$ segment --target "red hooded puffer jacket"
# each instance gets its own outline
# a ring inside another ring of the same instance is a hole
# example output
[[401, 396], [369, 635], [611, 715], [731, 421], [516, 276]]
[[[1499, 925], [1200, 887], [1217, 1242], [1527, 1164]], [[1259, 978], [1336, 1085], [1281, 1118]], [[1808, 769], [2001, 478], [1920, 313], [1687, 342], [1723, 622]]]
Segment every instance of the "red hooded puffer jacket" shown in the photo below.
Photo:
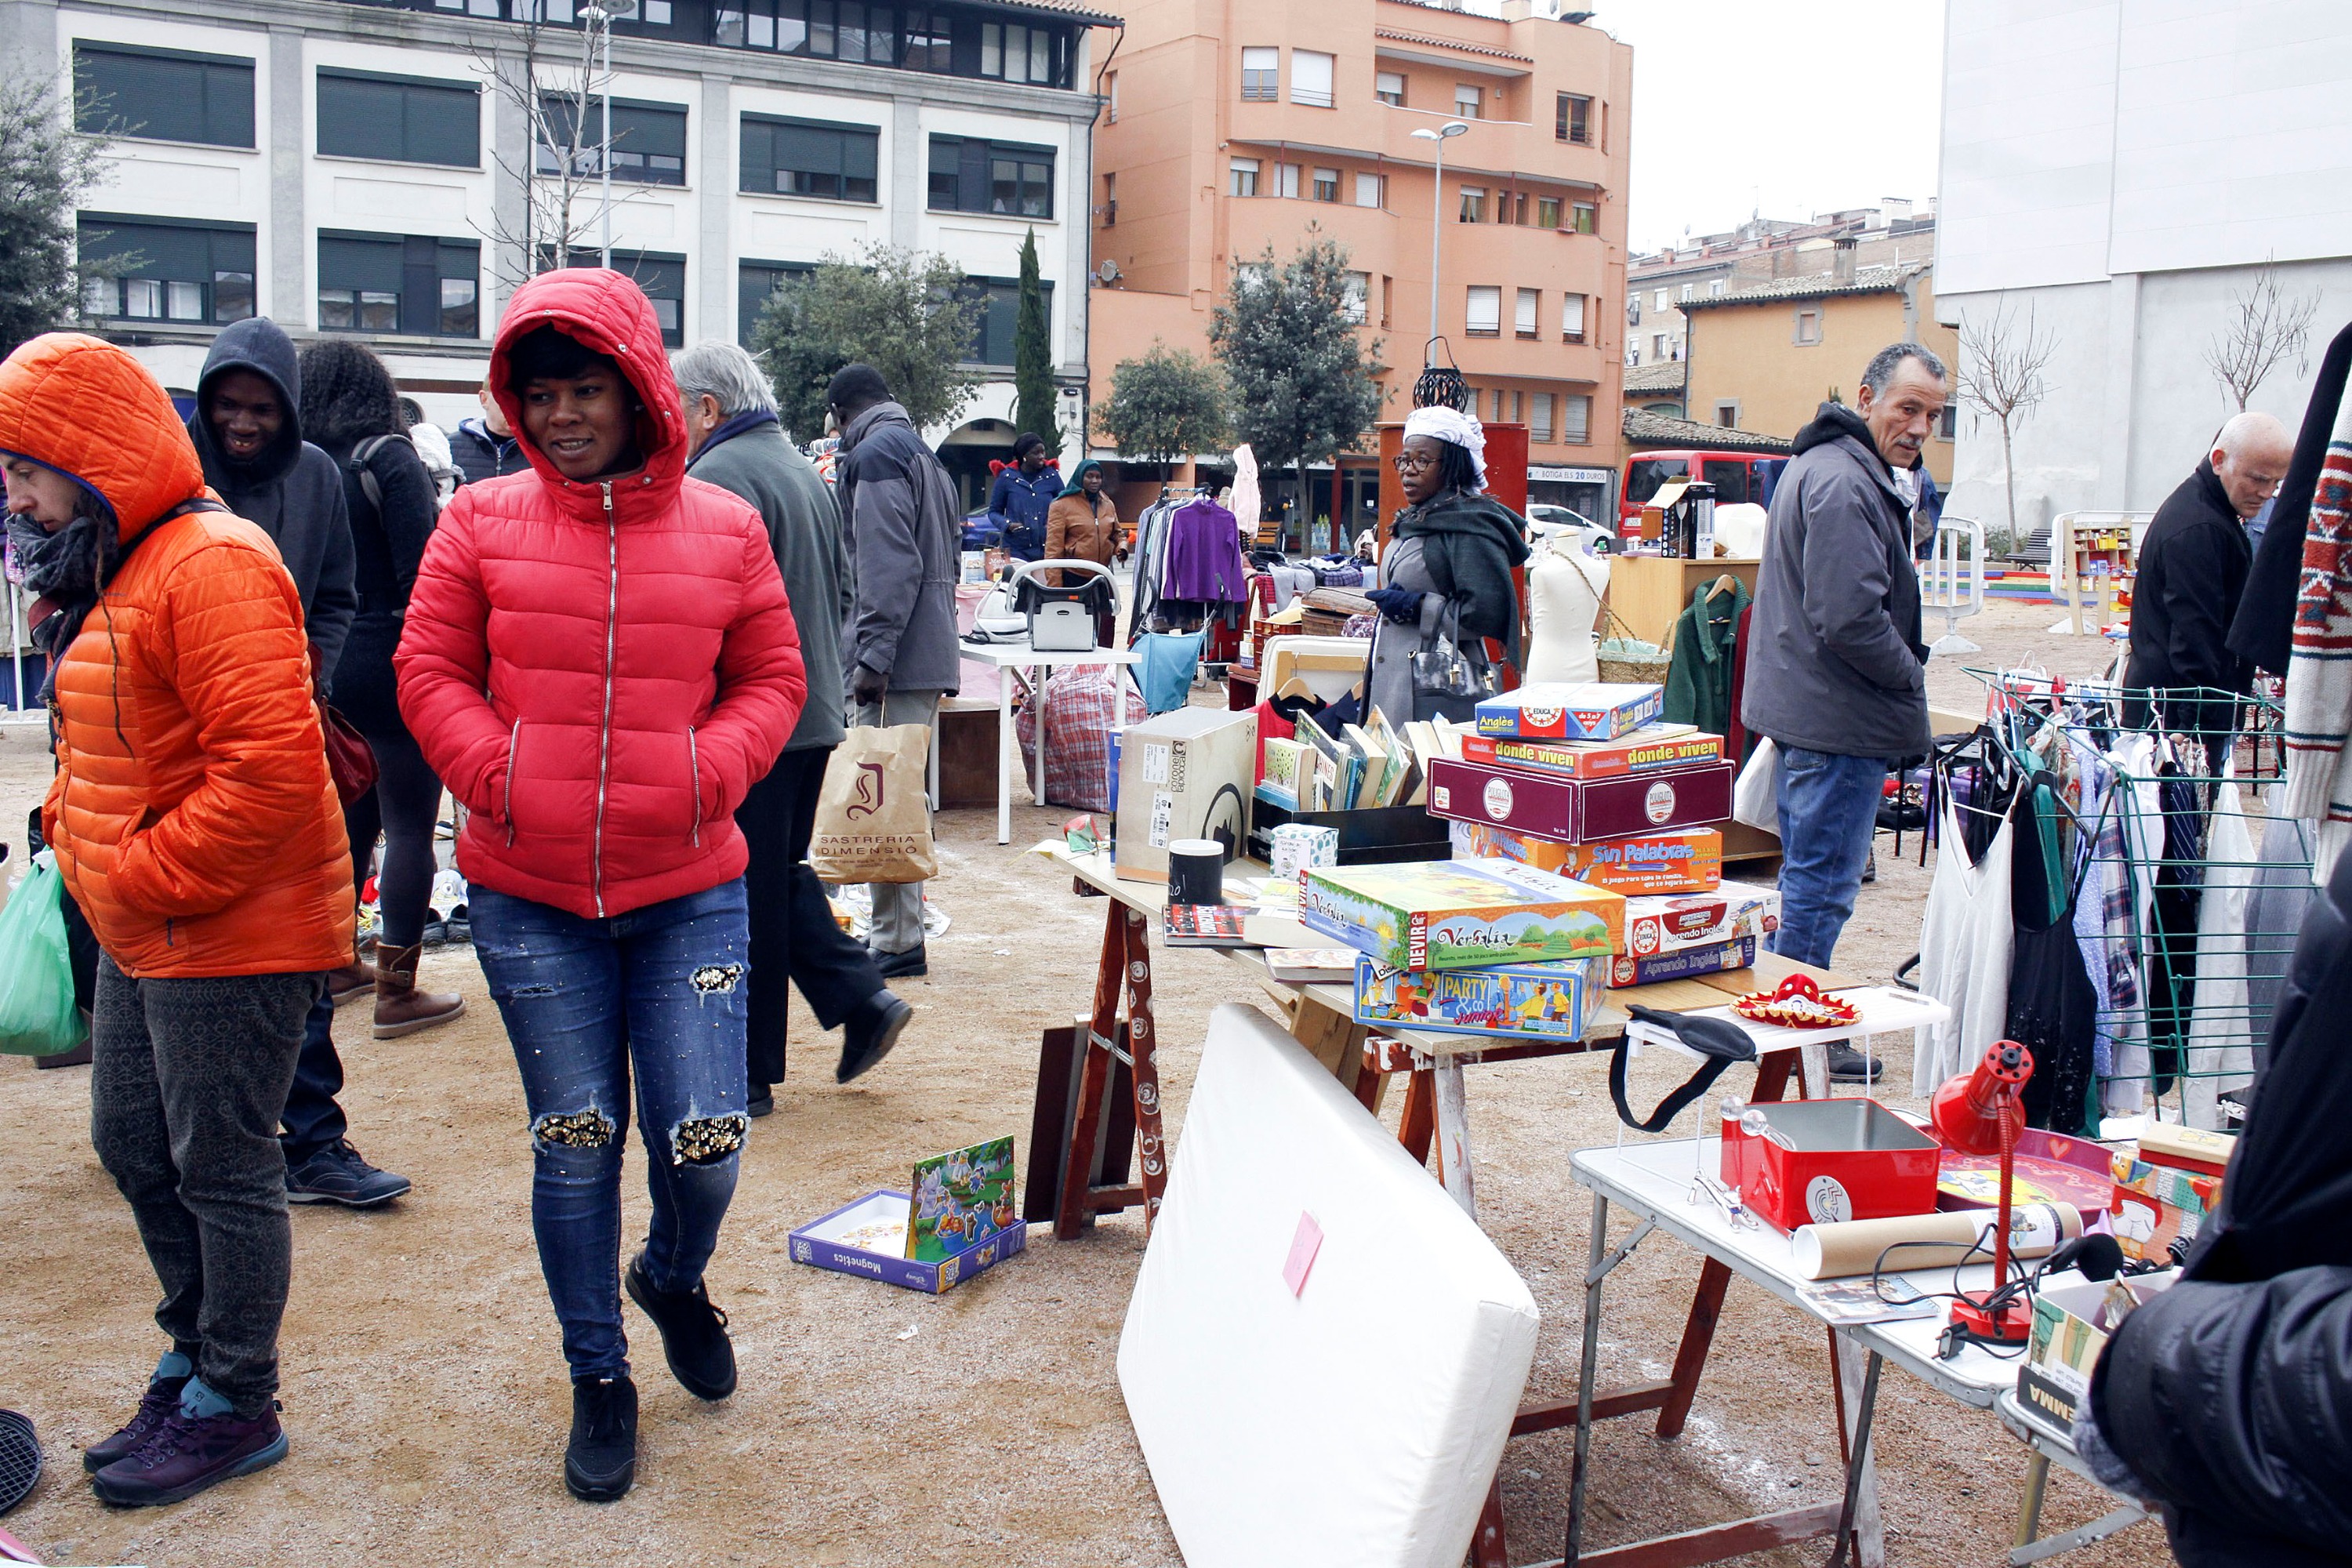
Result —
[[593, 919], [713, 888], [742, 873], [749, 857], [731, 814], [783, 747], [804, 701], [804, 673], [787, 598], [760, 514], [731, 493], [684, 476], [687, 455], [679, 403], [651, 303], [633, 281], [612, 270], [580, 268], [542, 274], [516, 292], [500, 324], [488, 378], [512, 428], [525, 429], [520, 404], [509, 386], [509, 353], [519, 336], [547, 323], [618, 363], [644, 405], [637, 433], [643, 469], [603, 481], [569, 481], [525, 438], [531, 470], [463, 487], [444, 511], [420, 565], [395, 662], [401, 710], [429, 763], [471, 813], [457, 849], [459, 869], [472, 882]]

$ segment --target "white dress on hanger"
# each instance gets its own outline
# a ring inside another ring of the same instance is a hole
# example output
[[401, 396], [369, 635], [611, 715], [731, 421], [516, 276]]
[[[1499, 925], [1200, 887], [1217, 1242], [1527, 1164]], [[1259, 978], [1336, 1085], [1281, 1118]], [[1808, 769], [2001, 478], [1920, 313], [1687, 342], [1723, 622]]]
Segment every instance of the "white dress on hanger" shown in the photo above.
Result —
[[1970, 865], [1956, 807], [1945, 801], [1937, 837], [1937, 858], [1921, 935], [1920, 994], [1946, 1003], [1951, 1013], [1945, 1022], [1915, 1029], [1914, 1093], [1927, 1096], [1948, 1079], [1973, 1067], [2006, 1031], [2009, 985], [2015, 940], [2011, 896], [2012, 823], [2005, 817], [1980, 860]]
[[1529, 683], [1586, 683], [1599, 679], [1593, 630], [1608, 576], [1607, 562], [1585, 555], [1580, 540], [1557, 534], [1536, 552], [1528, 568], [1530, 639], [1525, 679]]
[[2183, 1080], [2184, 1117], [2189, 1126], [2212, 1131], [2223, 1130], [2217, 1097], [2221, 1091], [2243, 1088], [2252, 1081], [2252, 1044], [2248, 1019], [2246, 909], [2260, 868], [2235, 781], [2226, 772], [2213, 803], [2197, 943], [2193, 1015], [2187, 1034], [2187, 1076]]

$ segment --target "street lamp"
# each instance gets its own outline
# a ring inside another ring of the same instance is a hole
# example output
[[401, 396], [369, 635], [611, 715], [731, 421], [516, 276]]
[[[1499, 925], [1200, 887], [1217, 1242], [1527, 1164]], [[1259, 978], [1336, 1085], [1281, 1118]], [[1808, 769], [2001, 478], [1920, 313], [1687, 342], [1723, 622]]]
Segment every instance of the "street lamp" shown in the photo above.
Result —
[[[612, 21], [635, 11], [637, 0], [593, 0], [579, 12], [587, 31], [587, 51], [592, 63], [592, 74], [601, 84], [602, 115], [599, 154], [601, 172], [600, 205], [601, 228], [599, 266], [611, 268], [612, 233], [612, 177], [610, 154], [612, 143], [610, 44]], [[593, 66], [601, 44], [602, 70], [597, 73]]]
[[1438, 129], [1414, 129], [1410, 135], [1433, 143], [1434, 159], [1429, 342], [1424, 346], [1424, 368], [1433, 363], [1433, 345], [1439, 334], [1439, 260], [1443, 215], [1444, 205], [1443, 190], [1443, 148], [1446, 140], [1468, 132], [1469, 126], [1465, 122], [1453, 121]]

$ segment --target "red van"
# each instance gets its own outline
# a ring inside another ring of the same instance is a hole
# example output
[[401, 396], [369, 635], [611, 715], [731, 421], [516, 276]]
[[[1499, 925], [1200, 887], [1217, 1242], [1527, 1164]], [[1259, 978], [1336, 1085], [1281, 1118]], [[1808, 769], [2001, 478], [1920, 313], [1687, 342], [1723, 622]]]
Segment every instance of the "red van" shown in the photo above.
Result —
[[1620, 535], [1628, 539], [1638, 537], [1641, 510], [1669, 479], [1693, 478], [1716, 486], [1717, 505], [1742, 503], [1768, 505], [1769, 489], [1789, 459], [1784, 455], [1696, 450], [1654, 450], [1636, 453], [1625, 461], [1620, 489]]

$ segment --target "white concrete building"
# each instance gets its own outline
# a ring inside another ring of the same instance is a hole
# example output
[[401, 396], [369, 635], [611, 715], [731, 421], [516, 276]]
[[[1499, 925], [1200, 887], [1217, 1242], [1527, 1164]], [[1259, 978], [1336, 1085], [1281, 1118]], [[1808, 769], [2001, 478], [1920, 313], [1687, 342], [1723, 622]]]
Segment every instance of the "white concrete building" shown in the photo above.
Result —
[[[2338, 0], [1953, 0], [1948, 10], [1936, 280], [1937, 316], [1949, 324], [2027, 316], [2053, 344], [2045, 399], [2018, 430], [2016, 461], [2020, 530], [2069, 508], [2153, 508], [2191, 470], [2234, 405], [2203, 360], [2268, 259], [2285, 294], [2316, 299], [2307, 365], [2288, 360], [2249, 404], [2298, 426], [2321, 351], [2352, 315], [2352, 5]], [[1996, 524], [2004, 519], [2000, 435], [1990, 420], [1961, 414], [1950, 511]]]
[[[536, 163], [522, 97], [496, 88], [494, 69], [520, 81], [526, 47], [534, 51], [541, 96], [579, 81], [582, 26], [572, 0], [0, 0], [0, 69], [42, 71], [100, 97], [80, 111], [86, 129], [115, 132], [107, 180], [82, 203], [84, 248], [142, 258], [131, 276], [92, 289], [92, 315], [177, 391], [190, 389], [218, 326], [257, 311], [296, 335], [351, 331], [369, 341], [436, 423], [472, 414], [499, 310], [548, 239], [545, 216], [526, 217], [522, 170]], [[1011, 447], [1013, 293], [1024, 234], [1035, 230], [1066, 428], [1076, 430], [1085, 391], [1093, 88], [1087, 26], [1110, 19], [1069, 0], [949, 0], [919, 6], [845, 0], [645, 0], [613, 29], [614, 257], [654, 298], [671, 343], [745, 334], [767, 293], [783, 276], [874, 241], [946, 254], [991, 300], [971, 359], [986, 378], [955, 426], [926, 432], [968, 469]], [[595, 179], [574, 205], [575, 233], [594, 251], [604, 229]], [[596, 142], [599, 104], [593, 101], [585, 142]]]

